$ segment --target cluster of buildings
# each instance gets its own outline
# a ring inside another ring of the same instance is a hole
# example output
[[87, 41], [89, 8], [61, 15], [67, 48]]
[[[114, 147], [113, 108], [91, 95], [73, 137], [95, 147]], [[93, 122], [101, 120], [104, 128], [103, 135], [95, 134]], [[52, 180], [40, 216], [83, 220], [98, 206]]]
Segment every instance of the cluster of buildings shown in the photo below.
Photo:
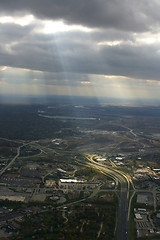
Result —
[[137, 204], [139, 204], [142, 206], [146, 206], [146, 208], [135, 208], [134, 211], [135, 218], [134, 219], [136, 229], [137, 237], [138, 238], [143, 237], [150, 237], [159, 235], [160, 237], [160, 214], [155, 211], [154, 213], [152, 209], [154, 204], [154, 199], [152, 194], [150, 193], [138, 193], [137, 196]]
[[[134, 209], [134, 211], [135, 219], [134, 219], [136, 227], [137, 238], [146, 237], [160, 236], [160, 213], [156, 213], [154, 220], [151, 217], [151, 212], [148, 211], [144, 208], [137, 208], [139, 209]], [[159, 226], [154, 223], [157, 221], [159, 221]]]
[[159, 183], [160, 181], [160, 173], [159, 169], [152, 169], [149, 167], [145, 167], [147, 168], [139, 168], [135, 171], [134, 172], [133, 179], [135, 180], [148, 181], [146, 180], [153, 181]]
[[137, 208], [139, 209], [134, 209], [135, 219], [134, 219], [136, 227], [137, 236], [138, 238], [141, 237], [146, 237], [153, 234], [154, 232], [153, 226], [150, 220], [149, 219], [149, 215], [147, 211], [145, 210], [147, 209]]

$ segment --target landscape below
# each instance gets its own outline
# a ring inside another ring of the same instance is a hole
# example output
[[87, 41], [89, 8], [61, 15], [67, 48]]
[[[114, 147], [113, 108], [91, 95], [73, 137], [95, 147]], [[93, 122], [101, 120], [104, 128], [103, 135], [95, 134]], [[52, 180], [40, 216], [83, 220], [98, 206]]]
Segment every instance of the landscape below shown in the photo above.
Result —
[[[70, 240], [91, 239], [116, 240], [120, 230], [125, 235], [125, 239], [133, 240], [138, 239], [159, 239], [160, 235], [160, 126], [160, 106], [118, 106], [94, 103], [77, 104], [62, 102], [57, 102], [52, 104], [18, 105], [0, 104], [0, 111], [0, 187], [0, 239], [66, 239]], [[122, 229], [118, 229], [121, 219], [121, 215], [127, 219]], [[125, 205], [120, 209], [123, 197]]]

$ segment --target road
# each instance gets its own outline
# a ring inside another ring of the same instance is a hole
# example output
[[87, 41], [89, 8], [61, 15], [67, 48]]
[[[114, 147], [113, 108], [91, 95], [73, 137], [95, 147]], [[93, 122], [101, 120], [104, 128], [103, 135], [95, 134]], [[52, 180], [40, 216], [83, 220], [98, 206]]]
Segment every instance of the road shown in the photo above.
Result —
[[[11, 160], [5, 168], [0, 171], [0, 176], [12, 165], [19, 156], [20, 154], [20, 148], [22, 147], [18, 147], [17, 149], [17, 153], [15, 157]], [[23, 144], [23, 146], [24, 146], [24, 145]]]
[[[25, 143], [17, 148], [17, 153], [15, 157], [9, 162], [5, 168], [0, 171], [0, 176], [2, 176], [2, 175], [15, 161], [18, 157], [19, 157], [21, 148], [25, 146], [29, 145], [35, 142], [36, 141], [31, 141], [33, 142]], [[4, 140], [11, 141], [13, 140], [6, 139]], [[12, 142], [16, 142], [18, 141], [14, 141]]]
[[[113, 172], [112, 170], [112, 173], [117, 179], [120, 183], [121, 185], [121, 189], [119, 201], [118, 216], [117, 234], [117, 240], [128, 240], [128, 205], [129, 189], [128, 182], [117, 172]], [[106, 169], [104, 170], [107, 174], [107, 172], [111, 173], [111, 170]]]
[[95, 155], [93, 155], [86, 158], [90, 161], [90, 165], [91, 165], [98, 169], [102, 172], [108, 174], [114, 178], [112, 179], [116, 179], [119, 181], [121, 185], [121, 189], [119, 203], [118, 215], [117, 234], [117, 240], [128, 240], [128, 206], [129, 190], [130, 178], [129, 180], [128, 176], [117, 170], [114, 170], [101, 164], [96, 162], [93, 160], [94, 156]]
[[127, 189], [127, 183], [125, 182], [121, 182], [121, 190], [119, 202], [118, 217], [117, 235], [117, 240], [127, 240], [128, 238], [128, 206]]

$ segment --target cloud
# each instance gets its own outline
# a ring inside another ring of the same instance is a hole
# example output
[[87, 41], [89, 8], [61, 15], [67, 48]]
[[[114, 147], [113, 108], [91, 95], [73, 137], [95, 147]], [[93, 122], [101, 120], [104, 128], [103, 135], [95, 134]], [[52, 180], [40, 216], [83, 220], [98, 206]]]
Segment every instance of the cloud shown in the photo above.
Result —
[[71, 0], [40, 0], [34, 1], [30, 0], [24, 1], [26, 0], [7, 0], [0, 2], [0, 8], [2, 13], [9, 14], [21, 15], [25, 13], [32, 13], [37, 17], [41, 19], [45, 19], [62, 20], [69, 24], [77, 24], [94, 28], [112, 28], [121, 30], [139, 32], [148, 30], [152, 25], [155, 21], [159, 24], [160, 17], [159, 16], [160, 4], [158, 1], [154, 0], [151, 2], [148, 0], [130, 0], [132, 1], [125, 0], [121, 1], [115, 0], [109, 1], [111, 0], [83, 0], [79, 1]]
[[[158, 41], [154, 44], [144, 44], [143, 42], [137, 41], [137, 35], [127, 33], [123, 35], [123, 34], [111, 29], [108, 33], [104, 33], [102, 30], [91, 32], [72, 31], [66, 32], [60, 32], [53, 34], [46, 34], [38, 32], [37, 29], [43, 26], [43, 22], [37, 22], [24, 27], [14, 24], [2, 24], [0, 31], [1, 35], [0, 44], [0, 52], [1, 56], [0, 61], [0, 66], [6, 66], [56, 73], [61, 73], [64, 79], [72, 79], [71, 74], [81, 74], [80, 81], [86, 81], [86, 79], [81, 79], [82, 74], [90, 74], [119, 75], [136, 78], [145, 79], [154, 79], [159, 80], [160, 71], [159, 67], [160, 55], [159, 49], [160, 45]], [[138, 38], [142, 37], [139, 33]], [[114, 44], [115, 41], [118, 44]]]
[[29, 85], [33, 84], [40, 85], [46, 85], [52, 86], [50, 85], [63, 86], [80, 86], [83, 84], [87, 84], [91, 83], [90, 81], [90, 77], [86, 74], [81, 74], [62, 72], [58, 72], [60, 73], [54, 72], [47, 72], [30, 70], [30, 69], [17, 68], [7, 67], [5, 66], [0, 68], [0, 79], [3, 79], [3, 82], [21, 85], [24, 84]]
[[63, 89], [63, 94], [67, 88], [72, 87], [73, 92], [79, 89], [82, 93], [84, 88], [86, 93], [89, 88], [91, 94], [94, 87], [97, 94], [105, 93], [117, 96], [140, 94], [140, 89], [145, 90], [144, 85], [147, 89], [147, 93], [152, 87], [152, 92], [159, 88], [160, 72], [159, 64], [160, 60], [160, 45], [159, 22], [160, 18], [158, 14], [160, 7], [159, 1], [140, 0], [123, 1], [113, 0], [86, 0], [79, 1], [67, 0], [47, 0], [27, 1], [19, 0], [11, 1], [8, 0], [0, 2], [0, 7], [1, 11], [0, 18], [0, 67], [0, 78], [1, 84], [9, 86], [24, 85], [28, 87], [33, 86], [37, 86], [42, 91], [43, 87], [54, 89]]

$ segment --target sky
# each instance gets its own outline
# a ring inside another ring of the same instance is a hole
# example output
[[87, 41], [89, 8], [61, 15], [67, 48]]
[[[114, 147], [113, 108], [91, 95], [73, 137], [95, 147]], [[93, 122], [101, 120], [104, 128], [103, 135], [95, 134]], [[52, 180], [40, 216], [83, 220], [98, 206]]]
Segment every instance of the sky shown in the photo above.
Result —
[[156, 99], [160, 100], [160, 1], [156, 0], [124, 0], [120, 1], [116, 0], [83, 0], [79, 1], [71, 0], [6, 0], [0, 2], [0, 96], [27, 96], [34, 95], [50, 96], [57, 95], [90, 96], [125, 99], [127, 100], [132, 99]]

